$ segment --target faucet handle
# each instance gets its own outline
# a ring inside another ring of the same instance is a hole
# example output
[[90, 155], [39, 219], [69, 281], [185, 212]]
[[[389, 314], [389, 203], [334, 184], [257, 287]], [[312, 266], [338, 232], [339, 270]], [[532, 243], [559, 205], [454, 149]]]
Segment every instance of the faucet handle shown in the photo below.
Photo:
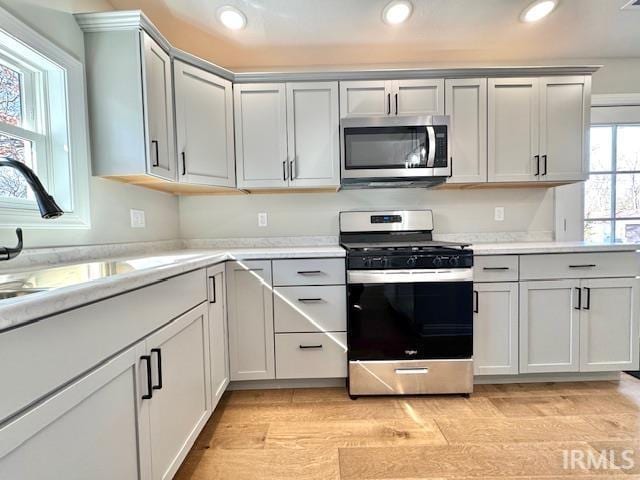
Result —
[[12, 259], [18, 256], [21, 252], [23, 248], [23, 236], [22, 229], [18, 227], [16, 230], [16, 234], [18, 241], [17, 245], [13, 248], [7, 247], [0, 247], [0, 261], [4, 261]]

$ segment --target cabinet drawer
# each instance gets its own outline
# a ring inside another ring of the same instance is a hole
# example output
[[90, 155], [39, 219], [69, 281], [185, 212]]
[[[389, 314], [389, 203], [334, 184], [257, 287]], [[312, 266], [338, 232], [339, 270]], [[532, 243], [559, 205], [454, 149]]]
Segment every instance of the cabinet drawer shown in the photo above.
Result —
[[602, 252], [596, 253], [549, 254], [545, 255], [520, 255], [520, 280], [549, 279], [568, 279], [614, 277], [633, 277], [640, 273], [639, 256], [634, 252]]
[[345, 284], [345, 260], [341, 258], [335, 259], [320, 258], [318, 259], [307, 259], [277, 260], [273, 261], [273, 278], [275, 286], [316, 285], [338, 285]]
[[174, 277], [158, 283], [67, 312], [0, 334], [0, 364], [12, 368], [0, 368], [0, 383], [3, 387], [0, 397], [0, 421], [45, 396], [67, 382], [88, 371], [104, 360], [137, 341], [207, 299], [205, 269]]
[[346, 333], [297, 333], [293, 334], [275, 334], [276, 368], [276, 379], [313, 378], [331, 378], [347, 376]]
[[274, 303], [275, 327], [276, 333], [317, 332], [325, 332], [346, 331], [346, 286], [298, 286], [296, 287], [275, 287]]
[[518, 256], [514, 255], [499, 255], [495, 256], [478, 256], [474, 257], [474, 282], [499, 282], [518, 281]]

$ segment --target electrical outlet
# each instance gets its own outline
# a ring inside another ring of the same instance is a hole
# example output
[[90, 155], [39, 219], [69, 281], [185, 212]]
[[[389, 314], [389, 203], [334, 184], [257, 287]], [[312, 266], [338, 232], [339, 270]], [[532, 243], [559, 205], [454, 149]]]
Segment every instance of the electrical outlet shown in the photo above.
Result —
[[495, 207], [494, 212], [494, 220], [497, 221], [504, 221], [504, 217], [505, 213], [504, 211], [504, 207]]
[[145, 212], [142, 210], [130, 209], [130, 214], [131, 228], [146, 228]]
[[267, 227], [268, 225], [268, 218], [267, 213], [263, 212], [259, 213], [258, 214], [258, 226], [261, 227]]

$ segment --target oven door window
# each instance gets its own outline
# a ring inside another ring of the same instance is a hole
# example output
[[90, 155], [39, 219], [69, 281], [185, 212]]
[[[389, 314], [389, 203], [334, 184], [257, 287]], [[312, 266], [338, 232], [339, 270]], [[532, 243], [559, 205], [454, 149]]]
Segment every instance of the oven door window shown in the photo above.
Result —
[[393, 127], [372, 127], [344, 128], [345, 160], [345, 169], [349, 170], [368, 169], [395, 169], [426, 168], [429, 145], [429, 138], [426, 127], [411, 127], [395, 126]]
[[438, 283], [390, 284], [352, 284], [348, 286], [348, 326], [349, 358], [359, 360], [443, 359], [472, 358], [473, 341], [472, 282], [443, 282]]

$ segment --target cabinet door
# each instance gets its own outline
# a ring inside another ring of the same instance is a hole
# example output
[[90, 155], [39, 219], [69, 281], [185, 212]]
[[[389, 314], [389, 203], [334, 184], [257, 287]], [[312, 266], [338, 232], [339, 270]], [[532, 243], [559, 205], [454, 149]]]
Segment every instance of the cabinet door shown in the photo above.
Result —
[[235, 170], [233, 128], [233, 99], [231, 82], [198, 68], [176, 60], [174, 66], [178, 165], [179, 169], [178, 178], [182, 182], [216, 186], [235, 187]]
[[173, 98], [173, 90], [170, 57], [148, 34], [141, 32], [144, 54], [143, 69], [145, 108], [145, 120], [147, 128], [147, 161], [149, 173], [170, 180], [176, 180], [176, 171], [174, 133]]
[[421, 79], [419, 80], [399, 80], [393, 81], [393, 88], [391, 113], [397, 115], [443, 115], [445, 111], [445, 104], [444, 79]]
[[541, 170], [540, 179], [546, 181], [558, 181], [585, 180], [588, 176], [586, 132], [589, 125], [590, 91], [590, 77], [578, 76], [568, 77], [548, 77], [539, 79], [540, 91], [540, 142]]
[[286, 130], [286, 100], [284, 84], [241, 84], [234, 87], [235, 132], [236, 140], [236, 163], [239, 188], [272, 188], [285, 187], [289, 184]]
[[392, 82], [378, 80], [373, 81], [350, 81], [340, 82], [340, 118], [351, 117], [365, 116], [390, 115], [391, 111]]
[[215, 408], [226, 389], [230, 379], [229, 374], [228, 331], [226, 303], [225, 272], [224, 265], [208, 268], [207, 272], [209, 285], [209, 335], [212, 389], [212, 410]]
[[477, 293], [474, 317], [474, 374], [479, 375], [517, 374], [519, 370], [518, 347], [518, 283], [497, 283], [475, 284], [474, 288]]
[[477, 79], [455, 79], [446, 81], [446, 114], [450, 116], [451, 133], [450, 133], [452, 177], [447, 180], [448, 183], [474, 183], [487, 181], [487, 78]]
[[152, 362], [153, 397], [142, 404], [149, 412], [152, 475], [153, 480], [171, 479], [182, 462], [211, 413], [210, 406], [209, 337], [208, 326], [207, 303], [202, 303], [169, 324], [148, 338], [145, 343]]
[[579, 370], [579, 322], [580, 314], [578, 297], [580, 289], [578, 280], [555, 281], [520, 282], [520, 373], [567, 372], [575, 372]]
[[271, 261], [243, 261], [227, 263], [229, 345], [231, 380], [255, 380], [275, 378], [273, 304]]
[[638, 280], [634, 278], [624, 278], [620, 279], [582, 280], [582, 304], [580, 334], [580, 371], [605, 371], [638, 370], [639, 366], [638, 341], [638, 296], [640, 292], [638, 288]]
[[121, 479], [125, 480], [150, 479], [148, 433], [148, 418], [140, 415], [141, 395], [146, 393], [146, 388], [138, 385], [139, 357], [144, 354], [144, 344], [139, 344], [120, 354], [0, 428], [0, 479], [36, 480], [53, 479], [84, 480], [88, 479], [103, 480]]
[[287, 103], [287, 129], [290, 183], [291, 187], [309, 187], [338, 186], [340, 182], [338, 82], [324, 82], [312, 83], [286, 83]]
[[538, 171], [539, 165], [539, 109], [538, 78], [500, 78], [488, 80], [488, 182], [511, 182], [536, 181], [539, 177]]

